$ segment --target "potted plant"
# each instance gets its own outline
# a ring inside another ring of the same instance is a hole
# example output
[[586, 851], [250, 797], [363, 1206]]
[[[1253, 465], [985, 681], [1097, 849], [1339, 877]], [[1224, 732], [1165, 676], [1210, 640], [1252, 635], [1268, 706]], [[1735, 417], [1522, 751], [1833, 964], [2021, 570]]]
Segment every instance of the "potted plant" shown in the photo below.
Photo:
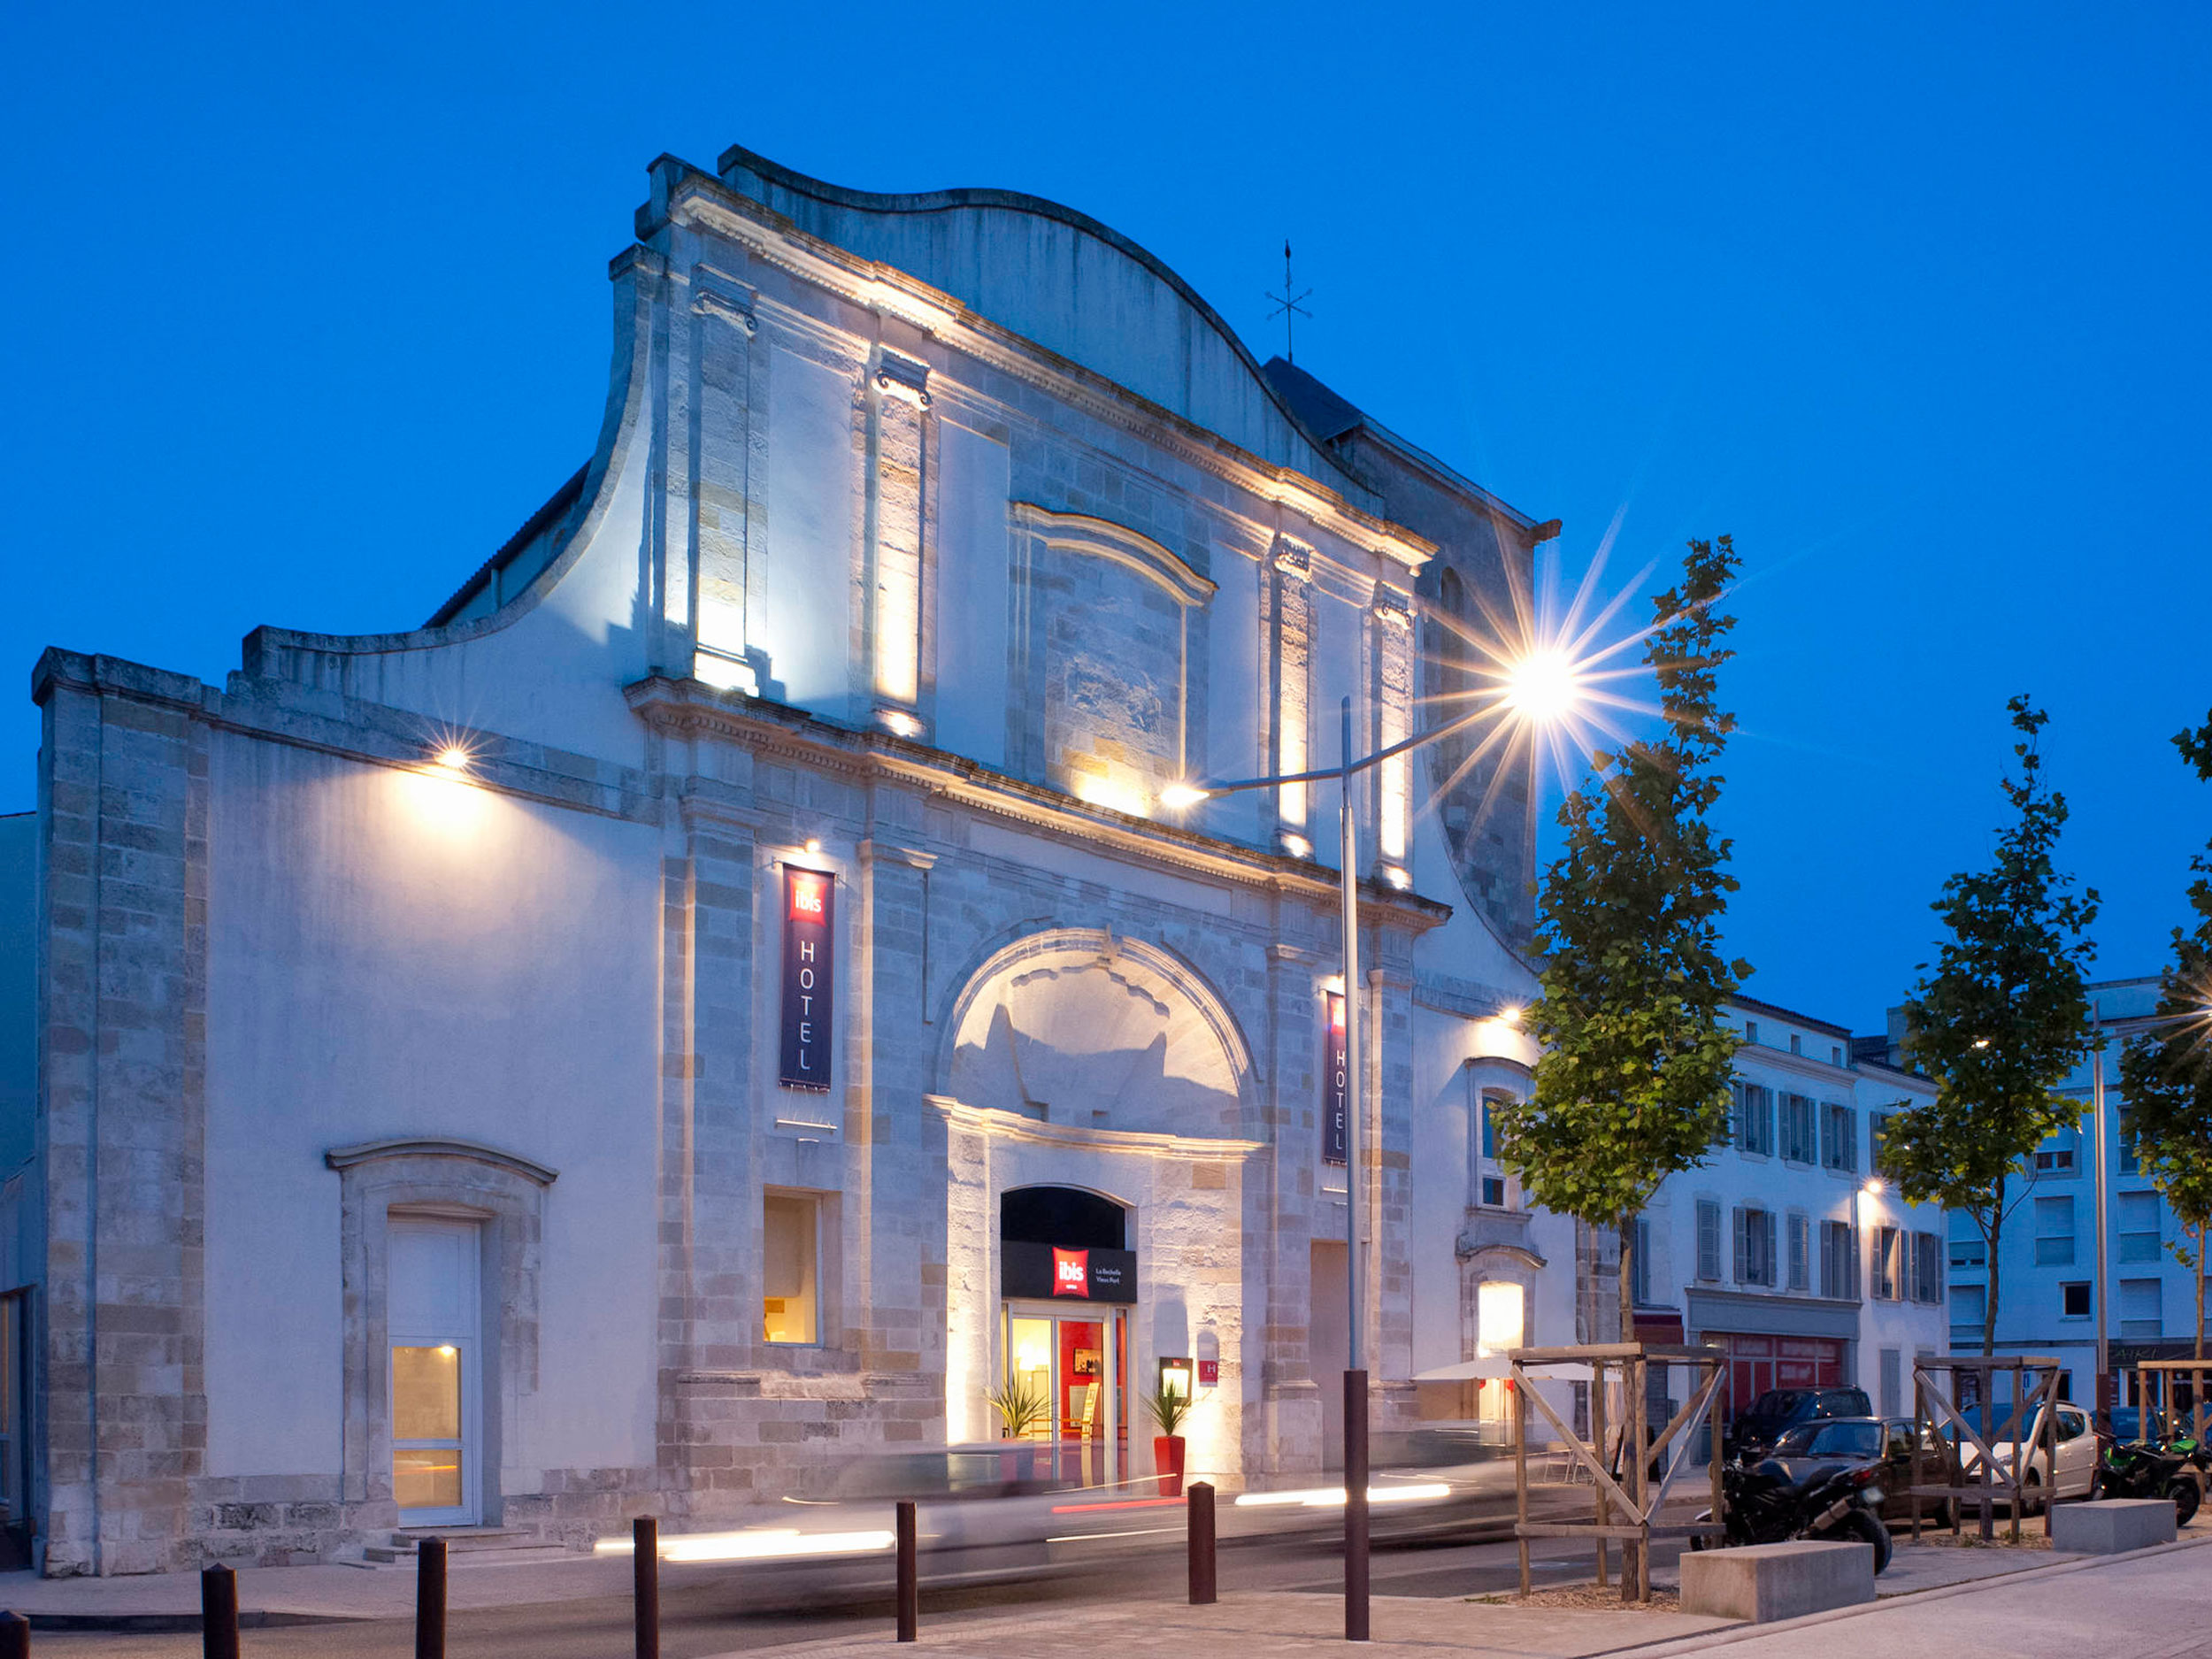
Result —
[[1156, 1473], [1160, 1477], [1160, 1495], [1173, 1497], [1181, 1495], [1187, 1442], [1179, 1432], [1193, 1403], [1189, 1394], [1168, 1387], [1164, 1379], [1145, 1400], [1146, 1409], [1159, 1431], [1154, 1440]]
[[[1009, 1371], [1000, 1389], [987, 1394], [987, 1402], [1002, 1420], [1002, 1440], [1023, 1440], [1035, 1425], [1048, 1419], [1050, 1403], [1046, 1387], [1023, 1374]], [[1024, 1479], [1034, 1471], [1017, 1469], [1015, 1454], [1010, 1450], [1002, 1458], [1007, 1480]], [[1033, 1450], [1020, 1461], [1025, 1464], [1033, 1459]]]

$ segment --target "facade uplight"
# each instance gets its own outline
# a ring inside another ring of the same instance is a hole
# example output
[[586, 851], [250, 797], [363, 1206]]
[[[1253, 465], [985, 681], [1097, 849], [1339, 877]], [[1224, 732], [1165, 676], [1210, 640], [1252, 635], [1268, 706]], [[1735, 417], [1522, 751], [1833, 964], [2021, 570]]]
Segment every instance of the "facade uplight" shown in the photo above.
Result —
[[435, 764], [445, 771], [457, 773], [467, 771], [472, 760], [471, 752], [463, 745], [457, 743], [447, 743], [438, 749], [434, 757]]
[[1184, 782], [1170, 783], [1160, 791], [1159, 799], [1162, 805], [1171, 810], [1184, 810], [1200, 803], [1208, 798], [1209, 792], [1202, 787]]

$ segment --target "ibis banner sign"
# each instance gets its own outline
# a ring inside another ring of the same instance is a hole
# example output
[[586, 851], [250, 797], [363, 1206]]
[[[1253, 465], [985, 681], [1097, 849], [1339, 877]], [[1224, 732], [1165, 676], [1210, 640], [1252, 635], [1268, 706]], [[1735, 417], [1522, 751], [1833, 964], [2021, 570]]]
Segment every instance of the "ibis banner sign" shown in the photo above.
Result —
[[1345, 1165], [1348, 1157], [1348, 1079], [1345, 997], [1340, 993], [1327, 993], [1325, 999], [1323, 1118], [1324, 1142], [1323, 1156], [1325, 1164]]
[[1065, 1297], [1083, 1301], [1132, 1303], [1136, 1300], [1135, 1252], [1122, 1249], [1068, 1248], [1024, 1240], [1002, 1240], [1002, 1295], [1028, 1298]]
[[780, 1082], [787, 1087], [826, 1092], [831, 1087], [831, 1056], [833, 1018], [834, 876], [829, 872], [784, 865], [783, 874], [783, 924]]

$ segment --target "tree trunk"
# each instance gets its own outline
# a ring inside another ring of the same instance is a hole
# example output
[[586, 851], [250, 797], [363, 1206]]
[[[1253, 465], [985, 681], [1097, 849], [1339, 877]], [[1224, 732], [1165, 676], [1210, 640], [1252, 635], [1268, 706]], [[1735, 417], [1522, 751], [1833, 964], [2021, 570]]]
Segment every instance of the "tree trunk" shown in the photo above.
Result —
[[2003, 1221], [2003, 1187], [2001, 1180], [1985, 1233], [1987, 1246], [1987, 1293], [1985, 1298], [1982, 1353], [1985, 1357], [1993, 1356], [1993, 1337], [2000, 1303], [2000, 1244]]
[[1632, 1217], [1618, 1227], [1620, 1341], [1631, 1344], [1636, 1340], [1633, 1288], [1633, 1259], [1635, 1220]]

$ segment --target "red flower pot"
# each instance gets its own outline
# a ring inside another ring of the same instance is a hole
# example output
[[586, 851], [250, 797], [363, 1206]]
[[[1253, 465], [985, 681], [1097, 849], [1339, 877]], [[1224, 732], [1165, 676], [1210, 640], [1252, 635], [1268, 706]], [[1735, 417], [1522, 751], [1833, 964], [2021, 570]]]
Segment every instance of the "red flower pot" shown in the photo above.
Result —
[[1162, 1496], [1177, 1497], [1181, 1495], [1186, 1452], [1186, 1440], [1183, 1436], [1155, 1436], [1153, 1442], [1156, 1472], [1160, 1477], [1159, 1492]]

